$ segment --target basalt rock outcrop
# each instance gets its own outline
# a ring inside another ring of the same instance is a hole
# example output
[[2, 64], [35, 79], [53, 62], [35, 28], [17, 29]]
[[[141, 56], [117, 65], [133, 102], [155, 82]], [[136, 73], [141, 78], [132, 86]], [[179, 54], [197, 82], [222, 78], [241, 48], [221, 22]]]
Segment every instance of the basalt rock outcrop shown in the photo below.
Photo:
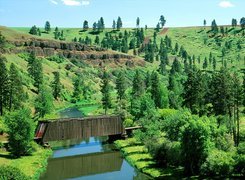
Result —
[[26, 52], [31, 53], [29, 52], [34, 52], [36, 56], [43, 57], [47, 57], [56, 55], [65, 57], [71, 59], [83, 60], [87, 63], [89, 63], [96, 66], [96, 65], [101, 66], [102, 64], [111, 63], [118, 65], [122, 64], [126, 66], [131, 67], [136, 66], [134, 65], [144, 66], [144, 61], [140, 59], [137, 59], [133, 56], [121, 53], [114, 51], [110, 51], [100, 47], [92, 46], [88, 46], [83, 44], [72, 42], [64, 42], [52, 40], [48, 40], [38, 39], [33, 38], [31, 39], [21, 40], [9, 42], [15, 46], [9, 49], [9, 53], [17, 53]]

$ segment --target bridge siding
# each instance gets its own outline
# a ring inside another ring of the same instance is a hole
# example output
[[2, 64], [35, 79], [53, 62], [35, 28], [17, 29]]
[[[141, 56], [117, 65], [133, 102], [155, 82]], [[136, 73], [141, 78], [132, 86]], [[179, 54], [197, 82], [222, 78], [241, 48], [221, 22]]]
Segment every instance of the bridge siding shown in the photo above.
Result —
[[[54, 141], [72, 139], [78, 139], [87, 138], [95, 136], [105, 136], [112, 135], [121, 134], [125, 131], [124, 130], [123, 124], [121, 118], [118, 116], [109, 116], [111, 117], [105, 116], [100, 117], [82, 118], [63, 119], [56, 121], [51, 121], [47, 123], [47, 125], [43, 138], [43, 142]], [[38, 122], [41, 123], [45, 123], [43, 122]]]

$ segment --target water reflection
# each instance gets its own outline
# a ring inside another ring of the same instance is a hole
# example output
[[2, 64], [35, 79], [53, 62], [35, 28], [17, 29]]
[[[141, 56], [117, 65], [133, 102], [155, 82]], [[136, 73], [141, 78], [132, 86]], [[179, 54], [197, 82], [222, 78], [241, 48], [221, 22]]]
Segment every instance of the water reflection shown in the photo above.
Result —
[[71, 140], [64, 142], [67, 146], [70, 141], [71, 146], [64, 148], [59, 145], [63, 144], [61, 142], [51, 143], [54, 148], [54, 152], [53, 157], [49, 159], [48, 164], [47, 170], [44, 175], [39, 179], [44, 180], [52, 180], [73, 179], [77, 180], [84, 179], [93, 180], [114, 179], [118, 180], [119, 179], [149, 179], [148, 177], [141, 173], [137, 171], [124, 160], [119, 151], [115, 151], [115, 147], [111, 144], [105, 143], [106, 137], [101, 137], [99, 138], [91, 138], [85, 141], [84, 140], [77, 143]]

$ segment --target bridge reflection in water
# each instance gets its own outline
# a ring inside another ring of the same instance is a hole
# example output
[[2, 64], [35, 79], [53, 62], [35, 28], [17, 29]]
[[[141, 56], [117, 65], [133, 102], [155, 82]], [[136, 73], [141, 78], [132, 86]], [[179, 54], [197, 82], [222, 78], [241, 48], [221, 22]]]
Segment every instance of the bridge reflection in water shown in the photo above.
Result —
[[49, 177], [44, 177], [41, 179], [49, 179], [56, 180], [73, 178], [92, 175], [105, 173], [117, 171], [120, 171], [122, 166], [123, 160], [120, 154], [120, 152], [103, 152], [99, 153], [95, 153], [83, 155], [73, 156], [58, 158], [54, 158], [49, 160], [49, 165], [47, 169], [46, 173]]

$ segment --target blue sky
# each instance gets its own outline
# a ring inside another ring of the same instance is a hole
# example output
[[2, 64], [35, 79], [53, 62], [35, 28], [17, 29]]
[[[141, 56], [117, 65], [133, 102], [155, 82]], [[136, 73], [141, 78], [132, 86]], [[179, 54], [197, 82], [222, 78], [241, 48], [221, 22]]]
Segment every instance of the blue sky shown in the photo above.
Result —
[[240, 19], [241, 17], [245, 16], [245, 0], [0, 0], [0, 25], [15, 27], [28, 27], [35, 25], [43, 27], [46, 20], [50, 21], [51, 26], [66, 27], [81, 27], [84, 20], [88, 20], [91, 28], [93, 22], [97, 21], [101, 16], [104, 18], [106, 27], [111, 27], [113, 19], [117, 19], [119, 15], [122, 19], [123, 23], [123, 27], [135, 27], [137, 17], [140, 17], [140, 24], [142, 27], [147, 24], [150, 27], [155, 27], [159, 19], [160, 15], [164, 15], [167, 21], [166, 26], [171, 27], [192, 26], [203, 25], [203, 19], [207, 20], [208, 26], [214, 18], [218, 25], [230, 24], [232, 18]]

